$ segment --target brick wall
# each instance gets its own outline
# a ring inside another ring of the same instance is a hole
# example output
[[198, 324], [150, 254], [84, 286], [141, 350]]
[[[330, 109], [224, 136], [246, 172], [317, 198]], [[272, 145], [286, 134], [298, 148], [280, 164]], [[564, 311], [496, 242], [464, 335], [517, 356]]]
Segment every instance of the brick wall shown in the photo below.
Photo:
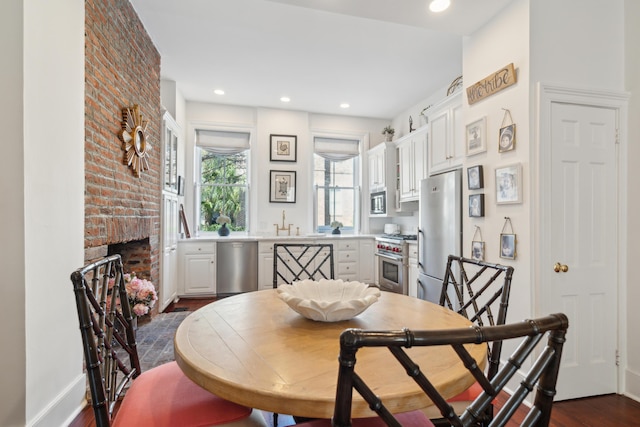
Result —
[[[141, 246], [150, 252], [141, 256], [139, 247], [134, 250], [137, 259], [145, 259], [149, 265], [139, 267], [136, 272], [157, 284], [159, 280], [160, 182], [161, 151], [160, 144], [161, 114], [160, 87], [160, 55], [128, 0], [86, 0], [85, 5], [85, 223], [85, 258], [89, 260], [106, 255], [110, 244], [138, 241], [146, 242]], [[149, 122], [147, 129], [148, 141], [152, 148], [149, 152], [149, 169], [136, 177], [131, 168], [123, 163], [124, 152], [118, 136], [121, 130], [123, 108], [131, 107], [138, 103], [143, 118]]]

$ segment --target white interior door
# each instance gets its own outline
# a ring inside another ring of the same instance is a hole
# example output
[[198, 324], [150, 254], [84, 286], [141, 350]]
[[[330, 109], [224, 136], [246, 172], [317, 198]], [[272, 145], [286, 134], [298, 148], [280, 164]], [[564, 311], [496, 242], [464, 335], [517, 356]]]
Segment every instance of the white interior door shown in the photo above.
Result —
[[543, 179], [541, 199], [549, 216], [542, 229], [543, 241], [541, 260], [541, 308], [543, 313], [563, 312], [568, 315], [570, 324], [564, 348], [558, 386], [558, 400], [617, 392], [616, 350], [617, 346], [617, 220], [618, 216], [617, 183], [616, 109], [552, 102], [550, 113], [550, 139], [546, 141], [550, 164], [543, 162], [542, 169], [550, 171], [550, 177]]

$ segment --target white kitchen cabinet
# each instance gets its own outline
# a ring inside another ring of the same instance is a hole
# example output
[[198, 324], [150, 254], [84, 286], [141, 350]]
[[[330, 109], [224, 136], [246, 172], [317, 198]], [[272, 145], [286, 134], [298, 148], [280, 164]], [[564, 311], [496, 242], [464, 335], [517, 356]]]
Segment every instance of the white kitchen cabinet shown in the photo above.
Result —
[[368, 154], [369, 164], [369, 188], [370, 192], [375, 192], [383, 190], [386, 186], [386, 171], [387, 167], [386, 160], [386, 154], [387, 144], [383, 143], [369, 150]]
[[162, 215], [162, 232], [161, 236], [162, 246], [161, 277], [160, 300], [160, 305], [159, 309], [161, 312], [171, 303], [177, 298], [178, 290], [178, 255], [177, 247], [178, 225], [178, 199], [176, 195], [168, 193], [163, 194]]
[[358, 253], [359, 275], [358, 280], [364, 283], [371, 284], [376, 284], [376, 279], [375, 274], [376, 270], [375, 249], [375, 243], [373, 238], [369, 239], [360, 239], [359, 242], [359, 255]]
[[462, 91], [450, 96], [440, 103], [432, 108], [428, 118], [429, 137], [428, 144], [428, 174], [431, 175], [456, 168], [462, 165], [465, 154], [465, 145], [464, 128], [465, 126], [462, 115]]
[[158, 310], [162, 311], [178, 297], [178, 257], [177, 244], [179, 228], [178, 208], [179, 198], [177, 184], [178, 154], [180, 147], [180, 136], [181, 132], [179, 127], [168, 112], [163, 115], [162, 144], [162, 169], [163, 183], [161, 191], [162, 196], [161, 217], [161, 241], [162, 253], [160, 261], [160, 285], [159, 294], [160, 306]]
[[259, 241], [258, 246], [258, 275], [259, 279], [258, 288], [260, 290], [273, 288], [273, 261], [274, 263], [273, 246], [274, 242], [270, 241], [266, 242]]
[[181, 280], [179, 284], [182, 295], [214, 295], [216, 292], [216, 242], [182, 241], [178, 243], [179, 261], [179, 276]]
[[427, 142], [428, 130], [428, 126], [424, 126], [419, 129], [403, 137], [397, 141], [397, 145], [399, 165], [399, 198], [400, 202], [415, 201], [419, 199], [420, 185], [420, 181], [426, 177], [426, 161], [425, 157]]
[[337, 258], [336, 272], [335, 279], [341, 279], [345, 281], [357, 281], [359, 278], [359, 268], [358, 264], [359, 258], [359, 250], [358, 241], [355, 239], [350, 239], [348, 240], [340, 240], [337, 245], [337, 253], [334, 253], [334, 258]]
[[418, 247], [417, 243], [409, 243], [408, 246], [409, 253], [408, 256], [408, 268], [409, 272], [408, 277], [408, 295], [417, 298], [418, 294], [418, 286], [417, 284], [419, 271], [418, 264]]

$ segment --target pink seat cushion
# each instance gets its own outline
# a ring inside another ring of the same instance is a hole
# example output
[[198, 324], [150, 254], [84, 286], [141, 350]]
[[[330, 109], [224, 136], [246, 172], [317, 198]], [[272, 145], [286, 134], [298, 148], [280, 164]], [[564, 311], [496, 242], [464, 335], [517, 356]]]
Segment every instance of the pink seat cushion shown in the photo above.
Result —
[[[394, 415], [403, 427], [433, 427], [434, 425], [424, 413], [420, 411], [413, 411]], [[387, 425], [380, 417], [372, 417], [370, 418], [354, 418], [352, 421], [352, 427], [387, 427]], [[307, 421], [301, 424], [296, 424], [296, 427], [331, 427], [331, 421], [326, 419]]]
[[184, 375], [176, 362], [170, 362], [144, 372], [135, 379], [122, 402], [113, 422], [112, 426], [161, 427], [193, 427], [217, 425], [244, 419], [251, 414], [252, 409], [225, 400], [201, 388]]
[[475, 382], [473, 385], [458, 395], [452, 398], [448, 399], [449, 402], [460, 401], [472, 401], [484, 391], [478, 382]]

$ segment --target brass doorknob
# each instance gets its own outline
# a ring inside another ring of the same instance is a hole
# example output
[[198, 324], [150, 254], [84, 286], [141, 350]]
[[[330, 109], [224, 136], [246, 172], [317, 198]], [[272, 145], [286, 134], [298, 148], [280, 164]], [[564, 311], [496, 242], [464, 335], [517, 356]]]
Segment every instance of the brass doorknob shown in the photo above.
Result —
[[562, 264], [558, 262], [556, 262], [554, 266], [554, 270], [556, 273], [561, 272], [565, 273], [568, 272], [569, 268], [567, 265]]

